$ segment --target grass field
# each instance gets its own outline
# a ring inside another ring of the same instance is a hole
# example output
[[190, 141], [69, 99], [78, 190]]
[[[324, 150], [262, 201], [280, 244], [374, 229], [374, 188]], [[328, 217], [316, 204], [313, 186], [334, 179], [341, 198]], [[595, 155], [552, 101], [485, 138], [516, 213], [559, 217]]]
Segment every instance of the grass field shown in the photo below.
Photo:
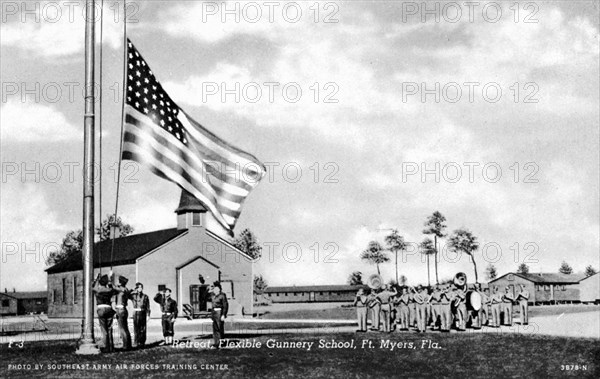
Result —
[[[74, 356], [75, 342], [46, 342], [26, 343], [22, 348], [4, 345], [0, 346], [0, 377], [112, 377], [117, 376], [136, 377], [141, 375], [154, 378], [191, 376], [214, 377], [285, 377], [296, 376], [325, 377], [403, 377], [410, 376], [461, 377], [504, 377], [508, 376], [539, 377], [575, 375], [580, 376], [599, 377], [600, 341], [593, 339], [582, 339], [513, 334], [394, 334], [372, 333], [367, 334], [337, 333], [318, 336], [297, 334], [270, 336], [243, 336], [244, 340], [263, 342], [260, 348], [229, 348], [218, 350], [156, 346], [136, 351], [120, 352], [98, 356]], [[301, 341], [314, 343], [311, 349], [268, 348], [264, 345], [269, 340], [296, 342]], [[348, 342], [354, 341], [355, 348], [327, 349], [317, 347], [320, 339], [327, 341]], [[112, 365], [104, 370], [80, 369], [74, 366], [69, 369], [59, 367], [68, 364], [72, 365], [93, 364]], [[409, 346], [412, 342], [412, 348], [391, 349], [381, 345], [383, 339]], [[579, 365], [579, 370], [562, 370], [560, 365]], [[219, 370], [207, 370], [204, 365], [221, 365]], [[137, 368], [131, 364], [156, 365], [153, 367]], [[428, 340], [438, 344], [440, 348], [429, 348]], [[31, 365], [30, 369], [24, 369], [15, 365]], [[184, 365], [174, 369], [164, 365]], [[40, 370], [35, 370], [35, 364], [44, 365]], [[127, 369], [116, 367], [123, 364]], [[362, 349], [363, 340], [368, 341]]]

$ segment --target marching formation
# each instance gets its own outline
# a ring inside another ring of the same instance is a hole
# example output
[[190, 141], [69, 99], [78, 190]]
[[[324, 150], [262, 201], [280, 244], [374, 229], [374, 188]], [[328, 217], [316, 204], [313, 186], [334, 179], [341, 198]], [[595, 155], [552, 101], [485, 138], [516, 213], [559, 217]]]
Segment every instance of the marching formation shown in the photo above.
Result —
[[528, 305], [529, 293], [522, 284], [516, 297], [507, 286], [502, 294], [496, 285], [490, 295], [488, 287], [482, 290], [481, 284], [467, 285], [465, 273], [457, 273], [453, 283], [430, 286], [402, 287], [389, 285], [383, 286], [376, 285], [368, 291], [360, 288], [353, 303], [357, 310], [358, 328], [357, 332], [366, 332], [369, 315], [371, 323], [371, 331], [391, 332], [394, 328], [399, 331], [408, 331], [412, 329], [418, 332], [424, 332], [428, 329], [448, 332], [452, 329], [463, 332], [468, 328], [479, 329], [483, 326], [498, 328], [502, 325], [513, 326], [513, 305], [518, 304], [522, 325], [528, 325]]
[[[137, 282], [133, 291], [127, 288], [128, 278], [119, 275], [117, 284], [112, 285], [112, 273], [109, 275], [98, 275], [93, 283], [93, 291], [96, 296], [97, 313], [102, 336], [104, 352], [114, 352], [114, 347], [112, 327], [113, 321], [116, 316], [120, 336], [123, 343], [123, 350], [132, 350], [132, 340], [128, 325], [128, 304], [130, 300], [134, 312], [133, 317], [134, 339], [136, 348], [144, 348], [146, 341], [147, 320], [150, 316], [150, 304], [148, 296], [143, 292], [144, 284]], [[165, 345], [173, 345], [174, 327], [175, 321], [178, 315], [178, 304], [171, 296], [171, 289], [165, 287], [155, 295], [153, 300], [160, 305], [162, 330]], [[219, 348], [220, 340], [224, 338], [224, 325], [228, 310], [228, 304], [227, 297], [222, 291], [220, 282], [216, 281], [211, 287], [212, 297], [213, 348]]]

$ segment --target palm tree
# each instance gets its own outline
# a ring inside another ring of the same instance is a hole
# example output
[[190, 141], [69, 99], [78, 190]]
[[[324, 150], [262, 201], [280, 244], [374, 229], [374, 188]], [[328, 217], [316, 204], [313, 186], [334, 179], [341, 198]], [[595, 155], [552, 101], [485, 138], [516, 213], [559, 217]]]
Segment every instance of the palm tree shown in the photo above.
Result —
[[389, 261], [389, 257], [385, 253], [384, 249], [379, 242], [375, 241], [371, 241], [368, 245], [367, 249], [362, 252], [360, 256], [361, 259], [371, 264], [376, 264], [378, 274], [380, 275], [380, 270], [379, 266], [381, 263], [385, 263]]
[[446, 219], [439, 211], [435, 211], [427, 220], [424, 225], [427, 228], [423, 230], [423, 233], [428, 235], [433, 234], [434, 238], [435, 258], [434, 260], [435, 266], [436, 284], [439, 284], [438, 273], [438, 243], [437, 239], [445, 237], [444, 231], [446, 227], [445, 223]]
[[472, 233], [466, 229], [456, 229], [453, 233], [449, 240], [449, 246], [450, 250], [457, 253], [459, 252], [464, 253], [470, 256], [474, 267], [475, 277], [475, 282], [478, 283], [478, 277], [477, 268], [474, 256], [474, 252], [479, 248], [479, 244], [476, 238]]
[[426, 255], [427, 259], [427, 266], [428, 282], [429, 287], [430, 285], [430, 271], [429, 256], [435, 254], [435, 249], [433, 243], [433, 241], [429, 238], [425, 238], [421, 243], [419, 246], [422, 254]]
[[395, 255], [395, 265], [396, 283], [398, 283], [398, 251], [404, 251], [407, 245], [403, 237], [399, 233], [397, 229], [393, 229], [391, 233], [385, 237], [385, 242], [388, 248], [388, 250], [392, 251]]

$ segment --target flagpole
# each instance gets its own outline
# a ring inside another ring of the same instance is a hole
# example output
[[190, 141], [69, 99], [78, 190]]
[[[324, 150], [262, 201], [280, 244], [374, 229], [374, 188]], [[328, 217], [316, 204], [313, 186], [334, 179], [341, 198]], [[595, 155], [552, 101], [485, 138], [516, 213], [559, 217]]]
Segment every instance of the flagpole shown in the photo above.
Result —
[[82, 249], [83, 269], [83, 317], [82, 334], [76, 354], [99, 354], [100, 352], [94, 338], [94, 326], [92, 289], [94, 234], [94, 126], [95, 119], [94, 98], [95, 22], [95, 0], [86, 0], [85, 59], [85, 104], [84, 127], [84, 172], [83, 195], [83, 245]]

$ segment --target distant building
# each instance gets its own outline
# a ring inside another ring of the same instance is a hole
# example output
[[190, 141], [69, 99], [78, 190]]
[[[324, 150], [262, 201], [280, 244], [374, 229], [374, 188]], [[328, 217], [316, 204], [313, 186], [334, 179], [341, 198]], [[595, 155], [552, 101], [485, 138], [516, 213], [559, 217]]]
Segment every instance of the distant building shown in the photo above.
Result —
[[47, 296], [47, 291], [23, 292], [9, 292], [5, 290], [5, 292], [0, 294], [0, 315], [19, 315], [47, 313], [48, 309]]
[[[133, 288], [136, 282], [143, 282], [145, 291], [151, 299], [160, 290], [166, 287], [171, 289], [173, 298], [177, 301], [182, 316], [184, 307], [198, 311], [205, 311], [209, 306], [207, 296], [199, 296], [205, 288], [198, 280], [199, 275], [203, 276], [207, 284], [219, 280], [229, 300], [231, 314], [252, 314], [253, 298], [253, 259], [207, 228], [207, 223], [211, 222], [203, 205], [194, 197], [186, 192], [182, 192], [179, 206], [176, 210], [177, 218], [177, 228], [168, 229], [106, 240], [96, 243], [94, 249], [94, 278], [102, 269], [102, 274], [107, 274], [112, 266], [115, 283], [121, 274], [129, 279], [128, 287]], [[79, 254], [47, 269], [48, 293], [48, 317], [82, 317], [83, 285], [82, 260]], [[151, 317], [161, 317], [159, 305], [151, 300]]]
[[600, 275], [597, 273], [581, 280], [579, 283], [580, 298], [581, 302], [585, 302], [600, 303]]
[[310, 302], [344, 302], [353, 301], [358, 289], [369, 287], [359, 285], [355, 286], [351, 285], [317, 285], [313, 286], [296, 286], [268, 287], [264, 294], [274, 303]]
[[524, 284], [530, 295], [529, 302], [534, 304], [539, 303], [551, 303], [580, 301], [580, 293], [579, 282], [582, 277], [574, 274], [570, 275], [555, 273], [530, 273], [526, 274], [514, 273], [508, 273], [489, 282], [488, 284], [491, 290], [495, 286], [499, 286], [499, 292], [503, 292], [507, 286], [513, 295], [517, 296], [520, 290], [519, 284]]

